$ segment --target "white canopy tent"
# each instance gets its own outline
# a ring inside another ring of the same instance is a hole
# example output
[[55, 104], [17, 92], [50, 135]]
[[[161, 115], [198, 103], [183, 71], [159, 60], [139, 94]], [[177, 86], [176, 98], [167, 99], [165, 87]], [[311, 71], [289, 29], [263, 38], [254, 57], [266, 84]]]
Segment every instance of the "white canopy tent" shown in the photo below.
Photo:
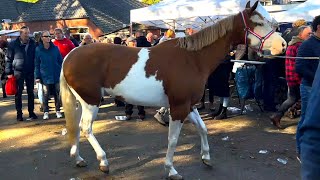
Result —
[[0, 33], [0, 35], [12, 36], [16, 36], [14, 37], [19, 36], [20, 36], [20, 34], [19, 30], [1, 30]]
[[[130, 19], [131, 23], [137, 23], [152, 26], [163, 28], [168, 28], [179, 30], [184, 30], [187, 28], [191, 28], [197, 30], [201, 29], [214, 23], [218, 20], [225, 17], [229, 15], [235, 14], [244, 9], [246, 4], [248, 0], [164, 0], [159, 3], [154, 5], [138, 9], [130, 10]], [[270, 21], [272, 21], [272, 17], [270, 15], [260, 3], [258, 4], [257, 10]], [[257, 0], [252, 0], [250, 2], [252, 6]]]
[[273, 16], [276, 20], [278, 22], [294, 22], [295, 20], [303, 18], [304, 19], [309, 22], [313, 20], [315, 16], [320, 15], [320, 0], [307, 0], [306, 2], [302, 3], [295, 7], [289, 10], [284, 12], [272, 13], [271, 16]]

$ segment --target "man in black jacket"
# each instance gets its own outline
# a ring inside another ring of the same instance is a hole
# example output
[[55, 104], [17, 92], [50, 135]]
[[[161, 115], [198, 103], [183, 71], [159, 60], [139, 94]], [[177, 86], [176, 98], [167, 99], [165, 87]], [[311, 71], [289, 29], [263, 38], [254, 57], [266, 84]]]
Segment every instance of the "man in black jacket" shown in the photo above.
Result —
[[[143, 35], [142, 31], [137, 31], [135, 35], [136, 35], [136, 47], [151, 47], [151, 43], [146, 40], [148, 39], [144, 36]], [[133, 105], [127, 103], [125, 106], [125, 111], [127, 120], [130, 120], [133, 112]], [[145, 113], [144, 106], [137, 106], [139, 112], [138, 113], [139, 118], [143, 120], [144, 118], [145, 120]]]
[[17, 121], [23, 121], [22, 104], [22, 92], [24, 88], [24, 82], [26, 82], [27, 91], [28, 97], [28, 104], [29, 118], [26, 120], [38, 119], [34, 111], [34, 75], [35, 63], [34, 65], [35, 57], [36, 42], [29, 37], [30, 31], [28, 27], [24, 26], [20, 30], [20, 36], [9, 44], [7, 53], [6, 62], [6, 67], [5, 71], [10, 79], [13, 75], [17, 80], [17, 93], [15, 96], [15, 104], [17, 112]]
[[[297, 146], [298, 153], [300, 154], [300, 141], [301, 135], [300, 129], [303, 124], [305, 117], [305, 112], [306, 112], [310, 94], [313, 82], [317, 69], [319, 62], [319, 60], [296, 59], [295, 70], [300, 76], [302, 80], [300, 85], [301, 107], [301, 115], [299, 123], [298, 123], [296, 136]], [[312, 29], [314, 33], [309, 39], [304, 41], [299, 47], [297, 57], [320, 57], [320, 15], [315, 17], [312, 23]]]

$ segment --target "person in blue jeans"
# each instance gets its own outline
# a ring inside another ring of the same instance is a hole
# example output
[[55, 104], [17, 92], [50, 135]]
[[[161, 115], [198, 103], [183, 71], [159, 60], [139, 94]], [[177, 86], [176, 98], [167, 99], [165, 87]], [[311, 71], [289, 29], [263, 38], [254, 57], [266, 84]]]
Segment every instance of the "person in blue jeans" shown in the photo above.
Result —
[[[302, 79], [300, 87], [301, 103], [301, 118], [298, 124], [297, 129], [296, 137], [297, 145], [297, 153], [300, 154], [300, 143], [301, 133], [300, 129], [303, 123], [304, 123], [305, 115], [311, 90], [312, 85], [315, 75], [319, 62], [319, 60], [301, 59], [296, 59], [296, 72], [299, 74]], [[312, 29], [314, 33], [313, 34], [309, 39], [304, 41], [299, 48], [297, 56], [300, 57], [320, 57], [320, 15], [315, 17], [312, 23]]]
[[41, 83], [43, 88], [43, 106], [44, 112], [43, 119], [45, 120], [49, 119], [49, 109], [48, 102], [50, 94], [53, 94], [55, 102], [56, 112], [56, 118], [62, 118], [62, 115], [60, 111], [59, 87], [59, 79], [63, 60], [61, 55], [58, 49], [51, 41], [51, 34], [47, 31], [43, 31], [41, 34], [41, 40], [38, 47], [36, 48], [35, 69], [35, 78], [37, 83]]
[[320, 95], [319, 91], [320, 87], [320, 64], [319, 64], [312, 87], [310, 95], [310, 99], [313, 99], [308, 102], [308, 107], [305, 113], [304, 121], [299, 129], [300, 139], [300, 145], [301, 151], [300, 158], [302, 163], [301, 170], [301, 180], [320, 180], [320, 113], [319, 109], [320, 105]]

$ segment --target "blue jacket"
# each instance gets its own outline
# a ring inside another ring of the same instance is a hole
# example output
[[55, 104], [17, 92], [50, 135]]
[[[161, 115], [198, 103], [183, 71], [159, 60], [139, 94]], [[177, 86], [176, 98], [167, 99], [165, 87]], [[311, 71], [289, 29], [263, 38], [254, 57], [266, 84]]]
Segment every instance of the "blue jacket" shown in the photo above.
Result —
[[[296, 72], [300, 75], [302, 79], [301, 83], [307, 86], [312, 86], [312, 83], [318, 66], [319, 60], [298, 59], [296, 59], [296, 60], [296, 64], [295, 69], [296, 67]], [[304, 41], [299, 48], [297, 56], [300, 57], [320, 57], [320, 39], [315, 36], [311, 36], [309, 39]]]
[[36, 49], [35, 70], [35, 78], [41, 80], [43, 84], [54, 84], [59, 82], [59, 79], [63, 60], [58, 48], [51, 42], [50, 41], [50, 45], [49, 49], [45, 49], [43, 45], [43, 44], [40, 43], [38, 47]]
[[319, 109], [320, 105], [320, 95], [319, 91], [320, 87], [320, 64], [319, 64], [315, 77], [312, 88], [306, 112], [304, 121], [300, 129], [301, 138], [299, 139], [301, 142], [300, 144], [301, 148], [301, 152], [300, 156], [302, 164], [301, 168], [301, 172], [302, 180], [320, 180], [320, 113]]
[[6, 66], [5, 70], [6, 74], [10, 75], [14, 74], [15, 75], [19, 75], [23, 74], [26, 75], [33, 74], [34, 72], [35, 64], [34, 66], [35, 56], [35, 52], [36, 44], [34, 40], [30, 39], [29, 38], [29, 42], [27, 52], [25, 50], [26, 45], [22, 44], [21, 43], [20, 38], [17, 38], [17, 39], [10, 42], [8, 48], [6, 59]]

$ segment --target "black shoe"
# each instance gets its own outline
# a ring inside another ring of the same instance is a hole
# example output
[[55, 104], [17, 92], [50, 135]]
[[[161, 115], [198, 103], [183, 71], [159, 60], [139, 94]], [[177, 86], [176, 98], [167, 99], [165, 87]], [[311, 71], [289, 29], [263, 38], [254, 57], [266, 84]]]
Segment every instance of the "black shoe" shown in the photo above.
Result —
[[31, 120], [38, 119], [37, 115], [33, 112], [29, 114], [29, 118], [27, 119]]
[[23, 118], [22, 114], [17, 114], [17, 121], [23, 121]]
[[218, 110], [216, 112], [212, 113], [212, 116], [213, 118], [221, 114], [221, 113], [223, 109], [223, 104], [220, 104]]
[[139, 115], [139, 119], [144, 120], [145, 119], [145, 115], [143, 114], [139, 114], [138, 117]]
[[7, 95], [3, 95], [3, 98], [7, 98]]
[[215, 117], [215, 120], [218, 120], [227, 119], [227, 107], [223, 107], [221, 113]]

